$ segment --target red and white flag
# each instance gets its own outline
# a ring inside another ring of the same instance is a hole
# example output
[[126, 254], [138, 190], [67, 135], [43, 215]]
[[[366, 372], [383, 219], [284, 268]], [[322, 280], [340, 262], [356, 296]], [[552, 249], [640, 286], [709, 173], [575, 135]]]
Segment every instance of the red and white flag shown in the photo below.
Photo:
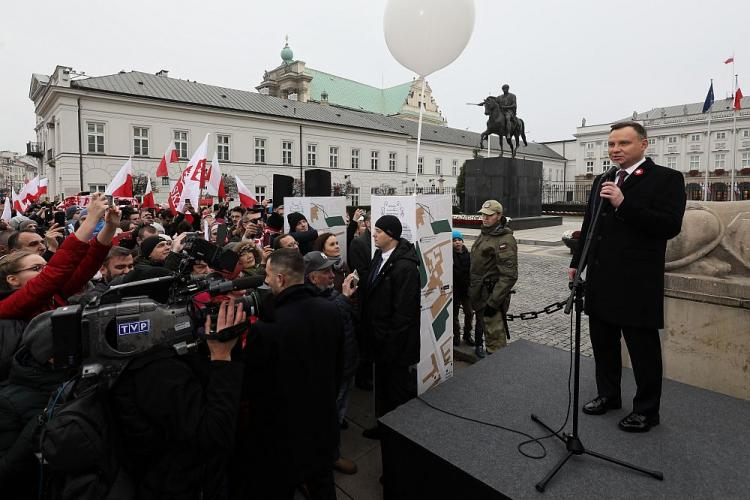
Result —
[[104, 194], [116, 197], [133, 197], [132, 182], [132, 160], [130, 157], [117, 173], [110, 184], [106, 188]]
[[211, 196], [216, 196], [221, 200], [225, 199], [226, 195], [221, 168], [218, 159], [217, 153], [215, 152], [212, 160], [211, 165], [206, 174], [207, 184], [207, 194]]
[[37, 197], [40, 197], [47, 194], [48, 192], [48, 178], [41, 178], [39, 182], [39, 188], [37, 193]]
[[13, 207], [16, 211], [20, 213], [24, 213], [27, 207], [26, 203], [21, 196], [25, 196], [25, 185], [17, 195], [15, 190], [11, 189], [12, 193], [12, 197]]
[[174, 141], [171, 141], [168, 146], [166, 151], [157, 168], [156, 175], [158, 177], [169, 177], [168, 164], [177, 162], [179, 158], [178, 153], [175, 146]]
[[741, 108], [741, 101], [743, 97], [744, 97], [740, 88], [737, 88], [734, 101], [733, 109], [738, 110], [742, 109]]
[[732, 56], [724, 61], [724, 64], [729, 64], [734, 62], [734, 56]]
[[235, 175], [236, 183], [238, 191], [240, 206], [247, 208], [251, 208], [255, 206], [257, 202], [252, 196], [250, 191], [244, 184], [239, 177]]
[[38, 198], [39, 184], [40, 182], [38, 174], [31, 181], [27, 182], [22, 190], [23, 194], [22, 200], [26, 203], [36, 200]]
[[12, 216], [11, 204], [11, 200], [10, 197], [6, 196], [4, 203], [4, 206], [2, 214], [0, 217], [0, 221], [1, 220], [5, 221], [9, 223]]
[[151, 184], [150, 176], [149, 175], [147, 182], [146, 190], [141, 203], [141, 208], [156, 208], [154, 197]]
[[168, 200], [169, 205], [173, 212], [184, 212], [185, 201], [189, 200], [193, 208], [197, 210], [199, 198], [201, 182], [205, 174], [205, 167], [207, 155], [208, 133], [204, 140], [196, 150], [187, 165], [181, 176], [170, 193]]

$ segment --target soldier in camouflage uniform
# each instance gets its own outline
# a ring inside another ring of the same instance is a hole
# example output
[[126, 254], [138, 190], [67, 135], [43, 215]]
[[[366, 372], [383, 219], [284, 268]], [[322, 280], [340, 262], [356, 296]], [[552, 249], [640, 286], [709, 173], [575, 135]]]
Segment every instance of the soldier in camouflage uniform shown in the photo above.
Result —
[[[507, 329], [504, 318], [510, 303], [510, 294], [518, 276], [517, 253], [517, 244], [512, 230], [505, 226], [506, 218], [502, 216], [503, 206], [496, 200], [487, 200], [479, 211], [482, 216], [482, 225], [481, 234], [472, 246], [471, 257], [470, 297], [473, 307], [477, 314], [477, 324], [481, 319], [484, 327], [487, 354], [491, 354], [507, 345]], [[481, 350], [477, 348], [477, 354], [481, 357]], [[482, 343], [477, 339], [477, 346]]]

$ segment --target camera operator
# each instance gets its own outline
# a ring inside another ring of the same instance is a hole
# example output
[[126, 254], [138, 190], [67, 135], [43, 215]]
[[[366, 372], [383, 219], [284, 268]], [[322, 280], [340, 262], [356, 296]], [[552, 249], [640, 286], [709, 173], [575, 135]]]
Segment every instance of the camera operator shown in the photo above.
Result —
[[[243, 374], [243, 363], [231, 360], [231, 352], [238, 338], [223, 342], [209, 339], [210, 362], [196, 353], [178, 356], [171, 347], [156, 347], [132, 360], [112, 390], [113, 413], [122, 436], [123, 456], [122, 463], [137, 488], [136, 496], [139, 500], [160, 499], [209, 499], [222, 497], [226, 462], [233, 447]], [[220, 306], [215, 332], [246, 322], [245, 312], [231, 298]], [[205, 326], [206, 332], [213, 334], [211, 320], [208, 316]]]
[[266, 265], [266, 281], [274, 295], [274, 322], [260, 320], [252, 325], [244, 352], [246, 371], [244, 391], [249, 404], [247, 433], [237, 449], [240, 454], [234, 468], [244, 468], [234, 475], [236, 492], [240, 498], [279, 499], [293, 499], [296, 486], [305, 483], [312, 499], [336, 499], [332, 463], [336, 448], [338, 432], [336, 401], [340, 385], [343, 360], [343, 325], [336, 305], [319, 296], [316, 290], [304, 284], [304, 264], [302, 256], [296, 249], [285, 248], [273, 251]]

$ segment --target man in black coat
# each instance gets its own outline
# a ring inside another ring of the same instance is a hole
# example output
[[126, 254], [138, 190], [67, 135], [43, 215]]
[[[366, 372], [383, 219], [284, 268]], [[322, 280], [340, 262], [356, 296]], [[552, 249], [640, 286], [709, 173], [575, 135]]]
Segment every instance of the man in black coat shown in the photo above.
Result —
[[591, 191], [581, 233], [581, 241], [585, 241], [597, 205], [603, 202], [600, 220], [593, 238], [587, 262], [579, 262], [583, 245], [579, 245], [568, 270], [571, 279], [579, 265], [586, 265], [585, 312], [589, 315], [591, 340], [596, 364], [597, 397], [583, 406], [584, 413], [598, 415], [621, 407], [620, 381], [621, 373], [620, 334], [624, 336], [630, 356], [637, 386], [632, 412], [619, 422], [620, 429], [631, 432], [645, 432], [659, 423], [662, 370], [661, 348], [658, 329], [663, 327], [664, 268], [667, 241], [680, 233], [686, 201], [684, 180], [679, 172], [657, 165], [644, 156], [648, 143], [645, 129], [635, 121], [613, 124], [609, 137], [609, 156], [619, 167], [615, 182], [597, 177], [593, 185], [602, 187]]
[[304, 265], [302, 256], [295, 248], [283, 248], [274, 251], [266, 263], [266, 281], [274, 295], [274, 322], [258, 321], [252, 326], [244, 352], [246, 365], [245, 394], [249, 403], [249, 416], [246, 443], [240, 443], [239, 450], [245, 452], [250, 465], [244, 472], [247, 484], [234, 492], [235, 498], [293, 499], [296, 486], [304, 483], [312, 499], [336, 499], [332, 464], [338, 441], [337, 398], [341, 380], [344, 335], [342, 322], [337, 306], [319, 295], [314, 288], [304, 284]]
[[474, 342], [471, 336], [473, 313], [472, 305], [469, 296], [471, 257], [470, 253], [464, 244], [463, 234], [459, 231], [454, 229], [452, 236], [453, 254], [453, 312], [454, 346], [460, 346], [461, 334], [459, 316], [459, 309], [462, 308], [464, 312], [464, 325], [463, 338], [466, 344], [470, 346], [474, 346]]
[[[376, 221], [374, 233], [374, 243], [377, 249], [371, 263], [369, 275], [360, 281], [363, 304], [362, 324], [367, 328], [367, 337], [374, 361], [374, 383], [376, 414], [379, 418], [417, 395], [417, 377], [416, 368], [420, 355], [420, 296], [421, 288], [418, 267], [419, 262], [414, 245], [401, 237], [402, 227], [397, 217], [385, 214]], [[364, 431], [366, 437], [379, 438], [379, 431], [375, 428]]]

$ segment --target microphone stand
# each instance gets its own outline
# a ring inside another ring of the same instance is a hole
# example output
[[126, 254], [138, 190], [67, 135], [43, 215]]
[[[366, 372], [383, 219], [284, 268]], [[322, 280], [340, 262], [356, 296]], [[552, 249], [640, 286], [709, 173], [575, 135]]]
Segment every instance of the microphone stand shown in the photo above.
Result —
[[546, 429], [565, 444], [567, 452], [558, 462], [552, 470], [539, 482], [535, 486], [539, 492], [544, 492], [548, 483], [573, 455], [588, 455], [643, 473], [659, 480], [664, 480], [662, 472], [647, 469], [588, 449], [581, 442], [578, 431], [579, 403], [581, 319], [584, 301], [583, 295], [584, 285], [581, 275], [586, 266], [591, 242], [599, 222], [603, 203], [598, 194], [602, 181], [611, 175], [617, 167], [613, 166], [610, 170], [602, 176], [596, 187], [597, 194], [593, 199], [599, 201], [587, 231], [585, 243], [579, 261], [575, 276], [571, 284], [571, 292], [564, 310], [565, 314], [569, 314], [575, 305], [574, 377], [572, 433], [556, 432], [535, 414], [531, 414], [531, 419]]

